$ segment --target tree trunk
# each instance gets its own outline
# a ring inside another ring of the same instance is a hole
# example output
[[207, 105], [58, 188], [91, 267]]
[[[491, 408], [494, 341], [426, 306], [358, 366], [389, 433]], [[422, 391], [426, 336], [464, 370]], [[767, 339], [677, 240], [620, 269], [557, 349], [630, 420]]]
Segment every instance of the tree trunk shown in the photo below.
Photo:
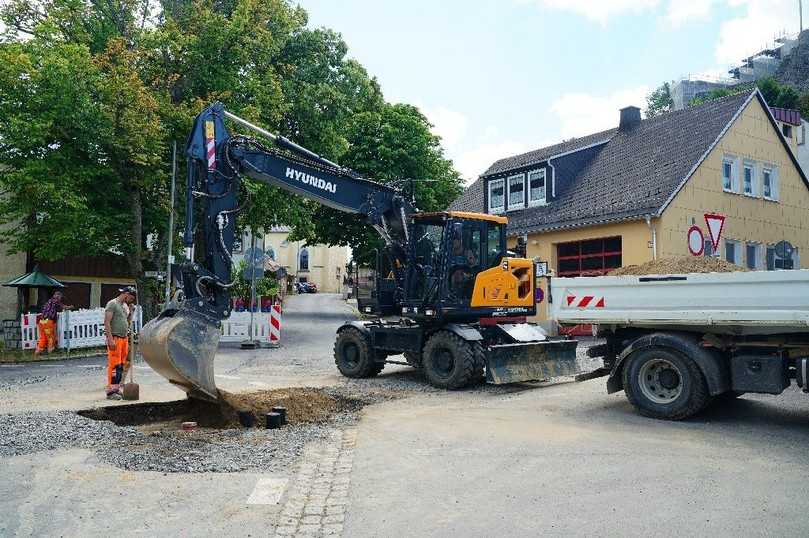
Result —
[[130, 273], [135, 280], [138, 291], [138, 302], [143, 308], [144, 322], [154, 317], [157, 308], [151, 284], [144, 276], [143, 265], [143, 240], [142, 217], [142, 202], [140, 189], [130, 187], [130, 214], [132, 244], [126, 255]]

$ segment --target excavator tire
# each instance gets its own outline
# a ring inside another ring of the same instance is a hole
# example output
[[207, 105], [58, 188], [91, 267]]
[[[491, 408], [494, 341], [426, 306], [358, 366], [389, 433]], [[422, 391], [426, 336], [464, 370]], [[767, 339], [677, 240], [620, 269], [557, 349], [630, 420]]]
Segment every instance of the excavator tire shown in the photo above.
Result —
[[385, 365], [384, 356], [380, 358], [370, 347], [366, 338], [358, 329], [350, 327], [342, 330], [338, 333], [334, 346], [335, 363], [342, 375], [351, 378], [365, 378], [372, 377], [381, 372]]
[[479, 380], [482, 376], [483, 363], [482, 346], [477, 342], [470, 342], [449, 331], [438, 331], [430, 337], [424, 348], [422, 365], [425, 376], [431, 385], [452, 390], [460, 389]]
[[407, 363], [411, 366], [417, 369], [421, 369], [423, 360], [422, 353], [410, 352], [404, 352], [403, 355]]

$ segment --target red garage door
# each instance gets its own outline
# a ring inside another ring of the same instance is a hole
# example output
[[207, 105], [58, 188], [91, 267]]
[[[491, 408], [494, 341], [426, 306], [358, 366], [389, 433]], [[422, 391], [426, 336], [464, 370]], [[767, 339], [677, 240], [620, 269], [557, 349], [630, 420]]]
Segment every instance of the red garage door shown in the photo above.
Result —
[[599, 276], [607, 274], [611, 270], [621, 267], [622, 263], [622, 241], [620, 236], [616, 237], [594, 239], [557, 244], [557, 276], [565, 277], [588, 276]]
[[[622, 241], [620, 236], [616, 237], [594, 239], [557, 244], [557, 276], [566, 277], [591, 276], [601, 276], [622, 265]], [[584, 336], [593, 334], [591, 325], [578, 325], [571, 327], [560, 328], [560, 333], [575, 336]]]

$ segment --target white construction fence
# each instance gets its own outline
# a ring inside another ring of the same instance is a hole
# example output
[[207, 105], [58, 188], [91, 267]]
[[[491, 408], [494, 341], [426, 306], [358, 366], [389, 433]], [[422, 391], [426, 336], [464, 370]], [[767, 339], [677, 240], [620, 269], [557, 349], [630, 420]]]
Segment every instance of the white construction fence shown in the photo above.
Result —
[[[72, 349], [92, 347], [101, 347], [105, 345], [104, 308], [64, 311], [57, 316], [57, 349]], [[280, 343], [281, 305], [273, 305], [271, 312], [254, 312], [252, 339], [262, 342], [276, 344]], [[222, 321], [222, 342], [241, 342], [249, 338], [250, 312], [232, 312], [229, 318]], [[21, 319], [21, 335], [20, 344], [23, 349], [35, 349], [39, 336], [37, 319], [40, 314], [22, 314]], [[138, 306], [133, 317], [133, 330], [136, 335], [142, 327], [142, 308]]]

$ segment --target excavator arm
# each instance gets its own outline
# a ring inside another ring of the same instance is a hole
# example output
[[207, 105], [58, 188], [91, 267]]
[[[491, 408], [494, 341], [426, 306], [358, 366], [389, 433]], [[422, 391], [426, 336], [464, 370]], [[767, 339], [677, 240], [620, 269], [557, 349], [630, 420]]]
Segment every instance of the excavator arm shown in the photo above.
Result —
[[[410, 251], [408, 221], [414, 210], [413, 204], [397, 189], [364, 178], [280, 136], [274, 135], [225, 110], [221, 103], [214, 103], [196, 116], [186, 147], [188, 166], [184, 242], [187, 262], [173, 267], [173, 277], [182, 285], [182, 298], [167, 305], [163, 312], [143, 328], [140, 339], [143, 356], [152, 368], [194, 397], [215, 400], [218, 396], [213, 376], [213, 359], [218, 345], [221, 320], [230, 316], [233, 260], [231, 256], [236, 230], [236, 216], [241, 209], [238, 196], [241, 179], [246, 177], [272, 185], [344, 212], [362, 215], [383, 239], [393, 267], [398, 291], [403, 290]], [[263, 138], [234, 134], [229, 131], [225, 120], [233, 121]], [[205, 252], [194, 256], [195, 232], [201, 228]]]

